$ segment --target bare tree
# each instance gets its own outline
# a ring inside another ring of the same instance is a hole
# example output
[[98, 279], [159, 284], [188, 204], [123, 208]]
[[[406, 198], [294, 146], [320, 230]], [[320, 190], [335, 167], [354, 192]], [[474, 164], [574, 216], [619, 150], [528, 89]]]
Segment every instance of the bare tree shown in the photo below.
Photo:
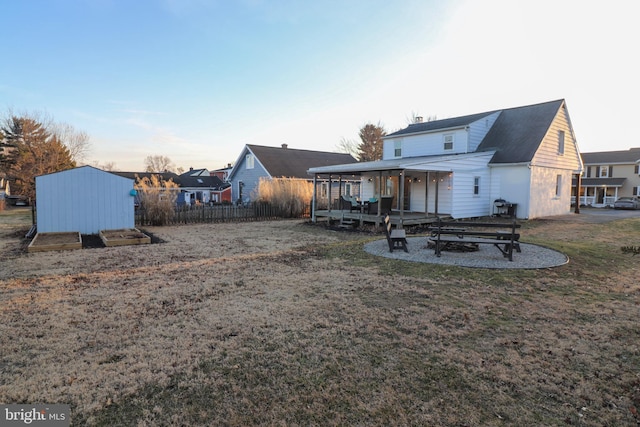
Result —
[[357, 142], [353, 140], [347, 139], [343, 137], [340, 141], [336, 147], [337, 151], [342, 153], [351, 154], [354, 158], [358, 158], [359, 155], [358, 144]]
[[176, 170], [175, 164], [171, 160], [169, 157], [160, 155], [151, 155], [146, 157], [144, 161], [145, 167], [146, 172], [160, 173], [167, 172], [172, 172]]
[[118, 169], [115, 163], [116, 162], [108, 162], [102, 163], [95, 161], [91, 163], [91, 167], [92, 166], [105, 171], [117, 171]]
[[53, 124], [52, 133], [67, 147], [72, 158], [76, 163], [80, 163], [86, 158], [88, 153], [90, 150], [90, 137], [86, 132], [77, 130], [71, 125], [64, 123]]

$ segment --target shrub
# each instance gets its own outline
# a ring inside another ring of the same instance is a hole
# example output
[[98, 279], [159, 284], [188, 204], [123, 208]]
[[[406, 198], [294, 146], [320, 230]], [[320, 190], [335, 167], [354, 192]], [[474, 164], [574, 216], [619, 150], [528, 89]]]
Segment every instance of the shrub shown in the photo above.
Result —
[[147, 219], [151, 224], [159, 226], [168, 224], [173, 218], [175, 214], [176, 199], [179, 186], [171, 180], [167, 181], [163, 180], [159, 175], [152, 175], [149, 177], [136, 177], [136, 189], [138, 193], [141, 207], [144, 211]]
[[269, 203], [279, 209], [284, 217], [300, 217], [305, 211], [310, 204], [313, 193], [313, 184], [305, 180], [292, 178], [276, 178], [270, 179], [264, 178], [260, 178], [256, 193], [256, 201]]

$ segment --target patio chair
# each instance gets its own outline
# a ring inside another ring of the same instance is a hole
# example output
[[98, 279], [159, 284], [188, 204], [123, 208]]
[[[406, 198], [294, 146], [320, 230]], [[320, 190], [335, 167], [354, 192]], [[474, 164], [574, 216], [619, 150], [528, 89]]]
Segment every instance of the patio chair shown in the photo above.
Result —
[[384, 214], [391, 213], [392, 209], [393, 196], [382, 196], [380, 199], [381, 209], [381, 213]]
[[347, 210], [347, 208], [350, 212], [354, 210], [359, 211], [360, 207], [355, 199], [348, 196], [342, 195], [340, 201], [341, 199], [341, 210]]
[[367, 207], [367, 214], [372, 215], [377, 215], [378, 211], [379, 200], [376, 198], [370, 198]]
[[385, 223], [385, 227], [384, 228], [389, 247], [390, 252], [393, 252], [394, 249], [402, 249], [406, 252], [408, 252], [406, 234], [404, 229], [393, 229], [392, 226], [389, 214], [387, 214], [384, 219]]

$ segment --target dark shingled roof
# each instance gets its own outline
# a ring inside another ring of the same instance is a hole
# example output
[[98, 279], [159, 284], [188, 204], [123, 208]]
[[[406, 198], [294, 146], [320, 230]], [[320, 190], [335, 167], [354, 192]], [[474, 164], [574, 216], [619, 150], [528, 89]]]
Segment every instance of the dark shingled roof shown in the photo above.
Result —
[[435, 131], [452, 128], [464, 127], [491, 114], [495, 113], [495, 111], [488, 112], [480, 113], [464, 116], [432, 121], [419, 123], [411, 124], [406, 128], [388, 135], [388, 137], [401, 135]]
[[272, 177], [288, 177], [309, 179], [307, 169], [315, 167], [328, 166], [352, 163], [357, 162], [350, 154], [325, 152], [285, 148], [281, 147], [272, 147], [253, 145], [247, 145], [248, 149], [252, 152], [262, 165]]
[[636, 147], [628, 150], [618, 151], [580, 153], [584, 164], [593, 164], [597, 165], [617, 163], [635, 163], [640, 160], [640, 148]]
[[565, 101], [561, 99], [544, 103], [502, 110], [498, 118], [479, 146], [476, 151], [496, 151], [491, 163], [524, 163], [532, 160], [551, 124]]
[[413, 124], [402, 130], [388, 135], [388, 137], [434, 131], [438, 131], [450, 128], [463, 127], [492, 114], [500, 112], [498, 118], [476, 150], [477, 152], [497, 150], [491, 163], [524, 163], [532, 160], [557, 113], [564, 103], [563, 99], [543, 103], [487, 112], [423, 123]]

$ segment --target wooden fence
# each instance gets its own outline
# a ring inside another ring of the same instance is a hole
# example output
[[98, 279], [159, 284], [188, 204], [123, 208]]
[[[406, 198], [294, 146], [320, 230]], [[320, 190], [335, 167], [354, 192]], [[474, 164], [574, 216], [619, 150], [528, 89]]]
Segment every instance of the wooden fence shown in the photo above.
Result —
[[[285, 212], [282, 208], [266, 203], [253, 203], [245, 205], [233, 205], [229, 204], [221, 205], [207, 205], [203, 204], [199, 205], [183, 207], [176, 207], [174, 215], [167, 225], [203, 223], [238, 222], [261, 221], [288, 218], [310, 218], [310, 207], [306, 209], [303, 213], [293, 214], [290, 212]], [[137, 226], [143, 226], [152, 225], [145, 213], [143, 209], [137, 209], [135, 215], [135, 222]]]

